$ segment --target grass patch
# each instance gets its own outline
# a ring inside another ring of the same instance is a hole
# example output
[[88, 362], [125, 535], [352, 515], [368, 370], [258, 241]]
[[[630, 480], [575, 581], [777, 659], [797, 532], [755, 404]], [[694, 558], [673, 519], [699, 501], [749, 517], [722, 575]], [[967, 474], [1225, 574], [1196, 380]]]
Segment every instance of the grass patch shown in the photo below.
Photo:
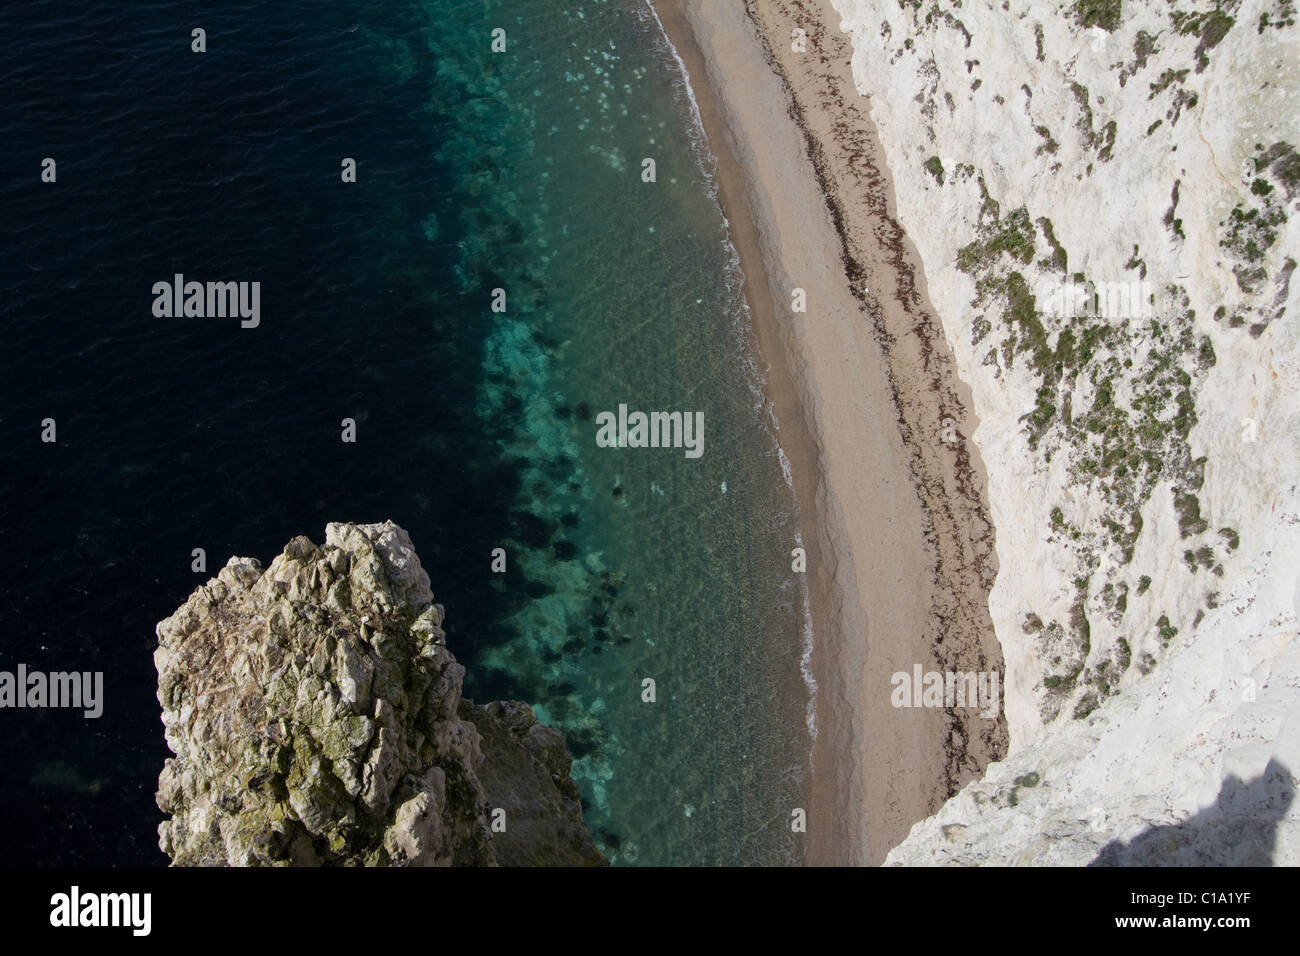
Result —
[[1112, 32], [1120, 26], [1122, 12], [1122, 0], [1076, 0], [1073, 10], [1078, 25], [1083, 28], [1099, 27], [1108, 32]]
[[1036, 221], [1045, 239], [1052, 251], [1050, 257], [1039, 261], [1040, 267], [1047, 268], [1066, 274], [1068, 269], [1068, 254], [1055, 235], [1052, 221], [1045, 217], [1040, 217]]

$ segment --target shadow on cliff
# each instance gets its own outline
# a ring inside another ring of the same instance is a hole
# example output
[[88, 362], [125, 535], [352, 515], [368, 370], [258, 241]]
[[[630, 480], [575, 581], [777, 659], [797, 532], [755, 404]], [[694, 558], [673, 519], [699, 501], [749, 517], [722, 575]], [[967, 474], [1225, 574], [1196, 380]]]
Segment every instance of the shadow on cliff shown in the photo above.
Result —
[[1295, 788], [1288, 768], [1273, 758], [1259, 777], [1246, 783], [1230, 773], [1224, 780], [1216, 803], [1181, 823], [1148, 829], [1127, 843], [1117, 840], [1107, 844], [1089, 866], [1271, 866], [1277, 827], [1295, 799]]

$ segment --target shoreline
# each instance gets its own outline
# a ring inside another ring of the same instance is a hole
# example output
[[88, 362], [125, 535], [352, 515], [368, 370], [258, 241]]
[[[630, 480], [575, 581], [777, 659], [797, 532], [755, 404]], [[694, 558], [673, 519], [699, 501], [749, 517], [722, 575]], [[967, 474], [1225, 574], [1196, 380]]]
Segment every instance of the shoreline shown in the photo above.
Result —
[[[707, 81], [704, 58], [677, 0], [652, 0], [649, 4], [683, 68], [716, 165], [714, 178], [718, 201], [727, 220], [730, 239], [739, 260], [754, 333], [765, 369], [764, 389], [779, 424], [779, 444], [789, 466], [807, 560], [806, 591], [814, 638], [810, 661], [817, 693], [817, 734], [809, 761], [814, 769], [807, 807], [809, 819], [831, 819], [835, 814], [834, 792], [817, 782], [817, 758], [829, 733], [823, 702], [831, 687], [825, 679], [824, 652], [815, 636], [837, 626], [842, 598], [833, 588], [834, 551], [823, 528], [807, 528], [808, 502], [820, 501], [825, 492], [820, 450], [806, 409], [810, 407], [810, 396], [800, 390], [799, 371], [793, 364], [792, 343], [784, 341], [772, 296], [755, 293], [753, 286], [767, 287], [768, 281], [759, 228], [745, 194], [749, 185], [723, 129], [725, 123], [715, 91]], [[804, 863], [817, 862], [812, 847], [805, 846]]]
[[[849, 155], [849, 170], [833, 169], [834, 133], [845, 121], [826, 89], [851, 82], [848, 40], [825, 26], [830, 10], [789, 12], [780, 0], [725, 5], [653, 0], [651, 6], [684, 67], [716, 165], [717, 194], [743, 271], [755, 338], [767, 370], [766, 390], [780, 426], [780, 445], [789, 459], [808, 561], [807, 587], [815, 638], [811, 662], [818, 689], [804, 863], [814, 865], [878, 864], [911, 827], [1006, 751], [1006, 718], [981, 722], [965, 709], [899, 710], [890, 706], [890, 674], [913, 669], [1001, 670], [1001, 657], [987, 609], [995, 565], [982, 465], [963, 439], [948, 456], [916, 440], [948, 415], [963, 436], [974, 432], [968, 390], [963, 391], [937, 319], [927, 306], [919, 261], [892, 217], [893, 193], [881, 156]], [[821, 69], [808, 76], [780, 62], [794, 22], [809, 32], [807, 60], [820, 55]], [[868, 203], [852, 193], [864, 161], [868, 166]], [[792, 312], [790, 298], [795, 287], [805, 290], [807, 312]]]

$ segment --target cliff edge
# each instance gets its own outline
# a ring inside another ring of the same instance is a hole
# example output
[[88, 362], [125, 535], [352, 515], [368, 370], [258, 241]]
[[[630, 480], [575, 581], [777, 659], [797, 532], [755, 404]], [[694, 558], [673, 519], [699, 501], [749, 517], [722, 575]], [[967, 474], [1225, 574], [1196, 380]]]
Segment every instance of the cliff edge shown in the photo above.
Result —
[[896, 183], [898, 219], [924, 262], [924, 279], [980, 421], [973, 438], [988, 466], [998, 568], [989, 608], [1005, 663], [1004, 704], [1010, 742], [1007, 756], [923, 822], [887, 857], [890, 863], [1294, 864], [1300, 855], [1297, 655], [1300, 651], [1300, 407], [1294, 386], [1300, 366], [1300, 284], [1293, 281], [1300, 245], [1299, 27], [1290, 0], [1172, 0], [1166, 4], [1104, 0], [898, 3], [830, 0], [853, 44], [852, 71]]
[[583, 824], [578, 788], [568, 774], [571, 760], [559, 731], [539, 723], [527, 704], [508, 701], [479, 706], [460, 698], [465, 671], [444, 644], [443, 615], [407, 533], [392, 522], [370, 525], [331, 523], [322, 547], [299, 535], [264, 570], [255, 559], [236, 557], [157, 627], [158, 694], [168, 746], [173, 752], [160, 775], [157, 803], [170, 818], [159, 825], [160, 845], [176, 865], [597, 865], [605, 862]]

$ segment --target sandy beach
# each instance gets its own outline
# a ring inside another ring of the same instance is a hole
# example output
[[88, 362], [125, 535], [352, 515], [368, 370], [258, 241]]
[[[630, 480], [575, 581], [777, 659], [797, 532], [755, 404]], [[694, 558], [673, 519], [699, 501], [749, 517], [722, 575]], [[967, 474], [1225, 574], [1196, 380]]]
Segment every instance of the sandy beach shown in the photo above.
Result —
[[[654, 0], [654, 7], [685, 64], [717, 165], [719, 196], [739, 254], [785, 452], [791, 461], [805, 542], [815, 639], [813, 666], [819, 688], [814, 769], [808, 800], [808, 865], [878, 864], [911, 827], [1006, 751], [1006, 719], [986, 720], [969, 709], [894, 708], [890, 675], [914, 670], [1001, 672], [1002, 659], [989, 616], [987, 596], [997, 570], [982, 465], [967, 437], [974, 429], [969, 400], [927, 296], [920, 262], [894, 218], [893, 188], [869, 119], [868, 102], [852, 85], [849, 45], [828, 2], [769, 0], [736, 3]], [[791, 48], [794, 28], [808, 32], [804, 52]], [[792, 309], [796, 288], [804, 292], [806, 312]]]

